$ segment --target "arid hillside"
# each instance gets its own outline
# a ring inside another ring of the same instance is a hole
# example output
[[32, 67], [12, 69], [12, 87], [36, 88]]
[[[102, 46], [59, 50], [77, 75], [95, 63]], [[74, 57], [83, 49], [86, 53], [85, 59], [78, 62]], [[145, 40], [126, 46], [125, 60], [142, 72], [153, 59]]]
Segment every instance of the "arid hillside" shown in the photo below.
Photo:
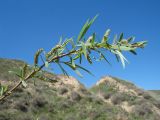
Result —
[[[160, 95], [158, 91], [146, 91], [142, 89], [138, 88], [133, 84], [129, 82], [110, 76], [106, 76], [100, 79], [94, 86], [89, 89], [85, 88], [79, 81], [72, 77], [68, 77], [63, 75], [55, 75], [51, 73], [45, 72], [44, 74], [45, 80], [39, 79], [32, 79], [28, 80], [26, 89], [22, 86], [15, 91], [14, 94], [9, 97], [4, 101], [0, 102], [0, 120], [159, 120], [160, 116], [160, 103], [158, 95]], [[0, 84], [7, 84], [9, 88], [10, 88], [17, 83], [18, 79], [17, 77], [13, 75], [8, 73], [8, 71], [16, 68], [23, 65], [25, 63], [18, 60], [0, 59]]]

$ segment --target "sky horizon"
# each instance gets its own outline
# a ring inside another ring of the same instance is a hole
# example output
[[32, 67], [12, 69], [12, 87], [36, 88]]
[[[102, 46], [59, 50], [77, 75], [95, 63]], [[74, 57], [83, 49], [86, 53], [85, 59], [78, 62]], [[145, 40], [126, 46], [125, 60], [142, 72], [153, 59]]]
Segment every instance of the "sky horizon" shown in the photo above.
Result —
[[[90, 29], [88, 34], [92, 34], [90, 33], [95, 32], [100, 40], [104, 33], [107, 29], [111, 29], [110, 41], [113, 37], [113, 36], [122, 32], [124, 33], [124, 37], [127, 38], [130, 36], [135, 36], [135, 41], [147, 40], [148, 44], [143, 50], [139, 49], [137, 51], [138, 55], [136, 56], [130, 54], [124, 53], [129, 62], [124, 70], [121, 63], [117, 63], [115, 58], [112, 54], [107, 54], [112, 66], [108, 65], [105, 61], [101, 62], [96, 62], [92, 65], [87, 64], [87, 61], [83, 64], [86, 68], [92, 71], [95, 76], [92, 76], [82, 71], [84, 78], [78, 77], [75, 73], [68, 69], [69, 73], [80, 81], [86, 86], [89, 87], [96, 83], [102, 76], [109, 75], [117, 77], [132, 82], [139, 87], [147, 90], [151, 89], [160, 90], [160, 80], [159, 76], [160, 70], [157, 68], [160, 68], [160, 54], [158, 53], [160, 50], [159, 43], [160, 35], [159, 37], [160, 25], [160, 13], [159, 0], [140, 0], [123, 0], [119, 1], [115, 0], [103, 0], [99, 1], [93, 0], [83, 0], [79, 1], [71, 0], [66, 1], [58, 0], [15, 0], [7, 0], [3, 1], [1, 0], [0, 3], [0, 49], [0, 58], [4, 58], [17, 59], [23, 60], [31, 64], [33, 63], [33, 56], [37, 49], [43, 48], [47, 51], [51, 48], [58, 42], [60, 37], [62, 36], [66, 38], [72, 37], [76, 39], [77, 35], [88, 18], [93, 18], [95, 15], [100, 14], [96, 20], [93, 25]], [[57, 73], [61, 73], [55, 65], [54, 71]]]

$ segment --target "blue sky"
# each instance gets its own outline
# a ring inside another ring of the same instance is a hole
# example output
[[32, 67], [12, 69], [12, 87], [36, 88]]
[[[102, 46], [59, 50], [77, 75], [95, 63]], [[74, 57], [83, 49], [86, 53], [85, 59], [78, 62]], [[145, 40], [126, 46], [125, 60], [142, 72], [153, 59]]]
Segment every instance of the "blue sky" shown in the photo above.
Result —
[[[138, 55], [134, 56], [130, 54], [124, 54], [128, 59], [130, 63], [123, 69], [120, 63], [117, 63], [114, 57], [109, 54], [108, 56], [113, 66], [106, 65], [108, 64], [104, 62], [95, 62], [92, 66], [85, 63], [84, 64], [88, 69], [92, 71], [95, 76], [91, 76], [83, 72], [84, 78], [79, 78], [75, 73], [71, 72], [70, 73], [88, 87], [94, 84], [99, 79], [103, 76], [108, 75], [119, 77], [123, 79], [129, 80], [134, 83], [138, 86], [145, 89], [160, 89], [160, 62], [160, 46], [160, 34], [159, 36], [160, 28], [160, 6], [160, 0], [89, 0], [31, 0], [0, 0], [0, 57], [7, 58], [11, 58], [24, 60], [29, 63], [32, 64], [35, 51], [39, 48], [43, 48], [47, 50], [55, 45], [59, 39], [62, 34], [65, 37], [72, 37], [76, 38], [81, 28], [87, 19], [94, 17], [97, 13], [99, 16], [90, 30], [89, 33], [96, 32], [100, 39], [104, 33], [106, 29], [110, 28], [112, 31], [112, 36], [115, 34], [120, 34], [122, 31], [125, 35], [125, 37], [134, 36], [136, 37], [135, 41], [143, 40], [147, 40], [149, 45], [143, 50], [138, 50]], [[58, 67], [54, 67], [54, 70], [59, 73]]]

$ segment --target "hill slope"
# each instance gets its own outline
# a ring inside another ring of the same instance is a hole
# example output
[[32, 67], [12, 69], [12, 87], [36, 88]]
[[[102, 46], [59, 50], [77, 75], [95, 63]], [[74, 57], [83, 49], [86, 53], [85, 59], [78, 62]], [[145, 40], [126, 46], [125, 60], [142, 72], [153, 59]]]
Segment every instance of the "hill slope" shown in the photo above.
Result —
[[[160, 103], [156, 100], [146, 91], [142, 90], [138, 88], [132, 84], [122, 80], [112, 77], [105, 77], [100, 80], [97, 84], [88, 90], [78, 81], [72, 77], [68, 77], [61, 75], [54, 75], [50, 73], [45, 73], [45, 76], [49, 77], [51, 81], [43, 81], [39, 79], [32, 79], [27, 82], [28, 85], [27, 88], [19, 87], [14, 94], [6, 99], [6, 101], [0, 102], [0, 120], [147, 120], [159, 120], [160, 114]], [[24, 62], [17, 60], [0, 59], [0, 82], [4, 84], [13, 85], [17, 82], [18, 78], [8, 73], [8, 71], [12, 69], [23, 65]], [[36, 85], [33, 84], [35, 80]]]
[[149, 90], [148, 93], [149, 91], [150, 95], [159, 101], [160, 101], [160, 90]]

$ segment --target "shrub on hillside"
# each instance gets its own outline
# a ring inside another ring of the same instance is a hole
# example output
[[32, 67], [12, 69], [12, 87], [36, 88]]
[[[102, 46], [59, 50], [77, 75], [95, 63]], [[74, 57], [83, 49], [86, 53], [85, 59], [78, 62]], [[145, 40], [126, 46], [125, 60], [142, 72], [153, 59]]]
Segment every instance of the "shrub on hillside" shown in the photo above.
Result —
[[152, 98], [151, 95], [148, 94], [150, 93], [144, 92], [143, 97], [146, 99], [151, 99]]
[[109, 99], [114, 93], [111, 91], [108, 91], [101, 93], [104, 99]]
[[62, 95], [68, 92], [68, 89], [65, 87], [63, 87], [59, 89], [59, 94]]
[[79, 95], [80, 94], [74, 91], [72, 92], [71, 93], [71, 99], [75, 101], [77, 101], [81, 100], [81, 96]]
[[34, 107], [39, 108], [43, 107], [48, 103], [44, 97], [36, 97], [33, 101], [33, 103], [32, 103]]
[[27, 112], [28, 111], [29, 103], [28, 102], [23, 100], [24, 101], [21, 100], [19, 101], [15, 104], [14, 108], [23, 112]]
[[160, 101], [154, 101], [153, 103], [156, 107], [160, 109]]
[[111, 98], [112, 103], [115, 104], [119, 104], [124, 101], [126, 100], [126, 96], [124, 94], [120, 93], [115, 93], [117, 94], [114, 94]]
[[138, 95], [139, 96], [143, 96], [144, 92], [144, 90], [140, 89], [135, 89], [135, 90]]
[[150, 105], [146, 103], [141, 103], [143, 104], [139, 104], [134, 107], [133, 111], [136, 115], [141, 116], [148, 115], [152, 113], [151, 106]]

